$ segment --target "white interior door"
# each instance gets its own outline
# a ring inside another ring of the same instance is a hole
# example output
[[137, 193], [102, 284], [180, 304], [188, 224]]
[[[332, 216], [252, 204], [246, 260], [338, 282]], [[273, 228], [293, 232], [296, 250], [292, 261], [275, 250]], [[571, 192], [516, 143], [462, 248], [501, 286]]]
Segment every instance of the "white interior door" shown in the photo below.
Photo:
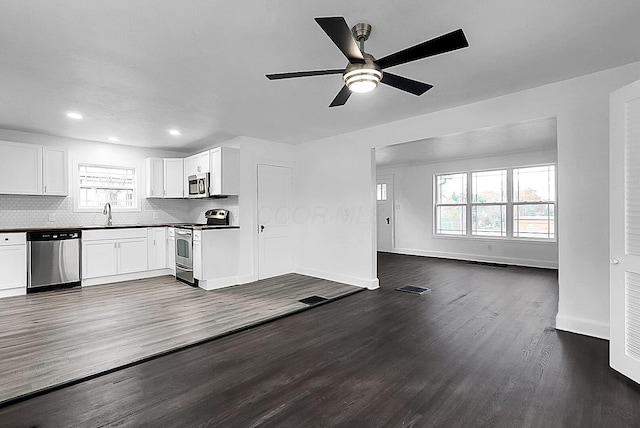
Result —
[[611, 98], [610, 185], [610, 366], [640, 384], [640, 81], [612, 93]]
[[258, 165], [258, 212], [259, 260], [258, 273], [259, 279], [267, 278], [292, 272], [293, 270], [291, 228], [291, 216], [292, 168], [267, 165]]
[[393, 250], [394, 211], [393, 182], [393, 176], [378, 176], [376, 187], [377, 211], [377, 233], [378, 251], [389, 252]]

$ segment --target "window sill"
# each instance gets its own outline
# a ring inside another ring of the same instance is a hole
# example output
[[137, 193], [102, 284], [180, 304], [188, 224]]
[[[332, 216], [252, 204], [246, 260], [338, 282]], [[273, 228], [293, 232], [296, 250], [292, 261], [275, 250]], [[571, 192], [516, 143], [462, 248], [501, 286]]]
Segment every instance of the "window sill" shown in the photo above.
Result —
[[499, 242], [506, 243], [520, 243], [525, 244], [548, 245], [553, 245], [557, 244], [557, 239], [546, 239], [524, 238], [493, 237], [481, 236], [457, 235], [448, 235], [432, 234], [432, 239], [458, 240], [477, 241]]

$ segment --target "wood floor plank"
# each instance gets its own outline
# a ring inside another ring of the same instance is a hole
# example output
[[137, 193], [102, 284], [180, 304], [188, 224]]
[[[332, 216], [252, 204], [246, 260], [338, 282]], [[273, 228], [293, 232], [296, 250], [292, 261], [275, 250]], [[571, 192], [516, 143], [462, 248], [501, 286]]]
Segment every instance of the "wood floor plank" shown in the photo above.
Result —
[[168, 276], [92, 287], [61, 290], [2, 299], [0, 305], [0, 403], [11, 399], [138, 361], [148, 357], [307, 308], [309, 306], [297, 300], [314, 295], [334, 299], [359, 290], [355, 287], [301, 275], [291, 274], [252, 283], [211, 291], [190, 287]]
[[[516, 267], [496, 268], [457, 261], [387, 254], [379, 254], [380, 290], [360, 293], [235, 334], [15, 404], [0, 408], [0, 426], [24, 427], [97, 426], [143, 427], [176, 426], [249, 427], [334, 427], [637, 427], [640, 420], [640, 387], [608, 368], [608, 341], [557, 331], [554, 327], [558, 294], [557, 271]], [[433, 291], [420, 296], [394, 291], [396, 287], [407, 284], [428, 286]]]

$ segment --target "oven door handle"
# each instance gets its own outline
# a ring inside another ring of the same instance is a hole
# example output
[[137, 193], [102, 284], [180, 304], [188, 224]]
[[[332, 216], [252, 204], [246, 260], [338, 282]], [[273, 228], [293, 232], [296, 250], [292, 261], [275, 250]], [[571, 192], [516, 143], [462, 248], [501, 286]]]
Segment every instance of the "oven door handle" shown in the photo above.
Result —
[[191, 235], [193, 234], [189, 231], [185, 232], [177, 230], [176, 230], [175, 234], [176, 233], [180, 235]]

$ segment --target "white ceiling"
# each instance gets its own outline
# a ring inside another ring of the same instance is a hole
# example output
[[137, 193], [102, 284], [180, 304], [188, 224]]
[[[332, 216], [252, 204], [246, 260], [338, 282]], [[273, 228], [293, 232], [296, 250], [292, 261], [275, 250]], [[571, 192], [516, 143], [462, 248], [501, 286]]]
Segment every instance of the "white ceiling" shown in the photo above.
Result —
[[549, 150], [557, 148], [557, 122], [555, 117], [533, 120], [476, 130], [469, 132], [455, 134], [393, 145], [376, 149], [376, 166], [381, 167], [387, 167], [398, 165], [432, 163], [463, 158], [469, 158], [493, 156], [514, 153], [522, 153], [540, 150]]
[[[123, 144], [191, 151], [240, 135], [295, 144], [484, 99], [640, 60], [637, 42], [640, 38], [640, 3], [636, 0], [536, 0], [451, 1], [419, 0], [392, 1], [374, 0], [305, 2], [298, 0], [246, 1], [180, 0], [120, 0], [98, 1], [76, 0], [0, 0], [0, 128], [99, 141], [116, 134]], [[365, 49], [378, 58], [462, 27], [470, 43], [470, 48], [394, 67], [391, 72], [433, 84], [434, 88], [419, 98], [384, 85], [369, 94], [354, 94], [344, 107], [327, 108], [343, 84], [340, 75], [273, 81], [263, 77], [267, 73], [344, 67], [347, 61], [312, 19], [319, 16], [344, 16], [350, 25], [365, 21], [374, 27]], [[64, 116], [70, 110], [83, 112], [85, 120], [73, 122]], [[172, 126], [184, 131], [181, 137], [172, 137], [166, 133]]]

